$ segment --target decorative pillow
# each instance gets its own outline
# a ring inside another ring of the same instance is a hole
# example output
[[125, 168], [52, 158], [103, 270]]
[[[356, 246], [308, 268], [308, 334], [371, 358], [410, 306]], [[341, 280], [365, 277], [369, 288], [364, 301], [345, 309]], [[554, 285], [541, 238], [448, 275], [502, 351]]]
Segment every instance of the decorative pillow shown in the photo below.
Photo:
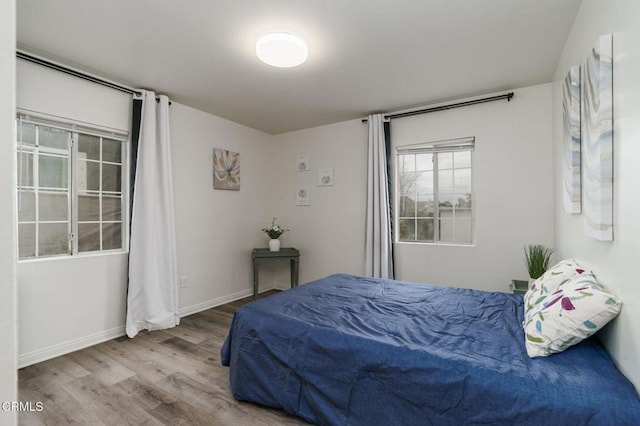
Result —
[[529, 357], [546, 356], [560, 352], [592, 335], [617, 316], [620, 311], [622, 303], [616, 296], [606, 292], [598, 282], [592, 272], [584, 272], [561, 283], [559, 287], [551, 294], [541, 295], [538, 299], [533, 301], [533, 309], [525, 318], [524, 326], [526, 349]]
[[524, 296], [525, 314], [533, 308], [535, 301], [540, 299], [540, 297], [553, 293], [559, 286], [575, 276], [587, 271], [583, 268], [573, 259], [566, 259], [559, 262], [551, 268], [546, 271], [543, 275], [532, 283]]

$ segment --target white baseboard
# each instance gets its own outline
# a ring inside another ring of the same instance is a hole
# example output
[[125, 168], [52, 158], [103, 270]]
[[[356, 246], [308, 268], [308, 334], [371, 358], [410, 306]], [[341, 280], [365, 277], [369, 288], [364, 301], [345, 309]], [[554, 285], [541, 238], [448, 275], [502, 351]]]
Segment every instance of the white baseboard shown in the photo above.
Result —
[[63, 355], [120, 337], [125, 335], [125, 325], [115, 328], [58, 344], [24, 354], [18, 356], [18, 368], [21, 368], [57, 357]]
[[[82, 349], [113, 339], [126, 335], [124, 324], [123, 326], [90, 335], [54, 345], [24, 354], [18, 356], [18, 368], [22, 368]], [[180, 318], [190, 315], [218, 306], [253, 295], [252, 289], [248, 289], [225, 296], [208, 300], [179, 310]], [[274, 289], [282, 290], [279, 286], [266, 289], [262, 289], [260, 292], [268, 291]]]

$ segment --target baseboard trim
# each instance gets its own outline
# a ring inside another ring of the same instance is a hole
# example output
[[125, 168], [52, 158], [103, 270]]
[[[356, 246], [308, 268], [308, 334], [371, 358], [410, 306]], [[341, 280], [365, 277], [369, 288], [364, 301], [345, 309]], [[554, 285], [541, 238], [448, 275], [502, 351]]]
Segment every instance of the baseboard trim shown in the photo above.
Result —
[[[225, 296], [216, 298], [187, 307], [180, 309], [179, 314], [181, 318], [190, 315], [215, 307], [254, 295], [252, 289], [248, 289]], [[280, 288], [274, 287], [265, 289], [261, 289], [260, 293]]]
[[110, 340], [120, 337], [125, 335], [125, 326], [123, 326], [68, 341], [24, 354], [18, 356], [18, 369], [41, 362], [63, 355], [89, 347]]
[[[18, 368], [22, 368], [95, 345], [110, 340], [126, 335], [125, 326], [122, 326], [87, 336], [71, 340], [27, 353], [18, 356]], [[253, 295], [252, 289], [248, 289], [225, 296], [216, 298], [187, 307], [179, 309], [180, 318], [190, 315], [218, 306], [238, 300]], [[266, 289], [261, 289], [261, 293], [267, 291], [274, 289], [280, 289], [278, 286]]]

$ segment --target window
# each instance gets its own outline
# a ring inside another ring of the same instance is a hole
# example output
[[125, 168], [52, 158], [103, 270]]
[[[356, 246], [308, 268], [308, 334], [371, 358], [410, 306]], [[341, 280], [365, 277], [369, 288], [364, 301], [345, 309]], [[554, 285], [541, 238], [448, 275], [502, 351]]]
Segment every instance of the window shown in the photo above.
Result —
[[397, 242], [407, 242], [470, 245], [474, 242], [473, 226], [474, 222], [473, 201], [473, 157], [474, 137], [416, 145], [402, 146], [396, 149], [397, 159], [396, 168]]
[[126, 224], [127, 192], [124, 186], [127, 154], [126, 134], [108, 133], [95, 129], [20, 117], [18, 121], [18, 259], [24, 259], [126, 249]]

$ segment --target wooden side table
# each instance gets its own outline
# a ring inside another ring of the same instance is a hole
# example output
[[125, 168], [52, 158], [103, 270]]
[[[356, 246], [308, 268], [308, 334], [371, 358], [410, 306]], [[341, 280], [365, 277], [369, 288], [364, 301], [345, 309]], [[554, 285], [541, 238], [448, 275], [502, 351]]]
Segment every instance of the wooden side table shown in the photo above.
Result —
[[278, 259], [290, 259], [291, 288], [297, 287], [298, 283], [299, 267], [299, 252], [296, 248], [288, 248], [281, 248], [279, 251], [273, 252], [266, 248], [255, 248], [252, 250], [253, 272], [253, 295], [254, 299], [258, 295], [259, 279], [259, 265], [261, 260]]

